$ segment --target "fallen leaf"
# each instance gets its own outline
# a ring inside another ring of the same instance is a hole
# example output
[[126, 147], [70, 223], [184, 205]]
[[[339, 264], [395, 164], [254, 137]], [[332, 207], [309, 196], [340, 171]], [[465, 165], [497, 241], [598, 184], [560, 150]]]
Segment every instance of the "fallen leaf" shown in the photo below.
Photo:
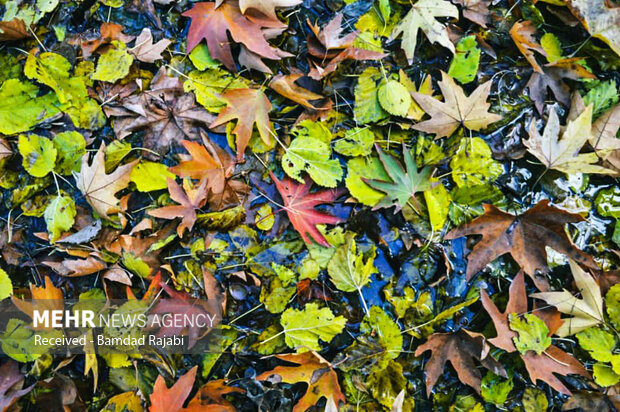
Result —
[[489, 7], [491, 4], [491, 0], [456, 0], [456, 3], [463, 6], [463, 17], [479, 25], [484, 28], [487, 28], [487, 24], [489, 16]]
[[63, 301], [64, 297], [62, 290], [56, 287], [48, 276], [45, 276], [42, 286], [36, 286], [31, 283], [30, 288], [31, 297], [32, 301], [28, 301], [19, 299], [14, 296], [10, 297], [13, 303], [20, 311], [33, 318], [33, 313], [35, 308], [41, 311], [50, 310], [64, 310], [64, 305]]
[[505, 369], [489, 353], [490, 349], [482, 334], [476, 333], [462, 329], [458, 332], [450, 333], [436, 333], [430, 336], [427, 341], [416, 349], [415, 356], [419, 356], [430, 349], [432, 353], [424, 369], [426, 376], [425, 380], [427, 397], [429, 397], [435, 384], [445, 368], [445, 364], [449, 361], [456, 371], [460, 381], [480, 393], [481, 381], [482, 376], [473, 360], [479, 361], [482, 366], [499, 375], [506, 377]]
[[529, 351], [525, 354], [521, 355], [531, 380], [535, 385], [538, 380], [542, 380], [559, 392], [566, 395], [572, 394], [566, 387], [554, 374], [558, 374], [564, 376], [571, 374], [576, 374], [589, 378], [590, 374], [586, 370], [581, 363], [572, 356], [552, 345], [543, 354], [539, 355], [532, 351]]
[[510, 31], [510, 35], [520, 51], [536, 72], [543, 73], [542, 69], [536, 60], [534, 52], [537, 52], [546, 57], [547, 55], [545, 50], [535, 38], [536, 28], [531, 21], [526, 21], [522, 22], [516, 22], [512, 27]]
[[24, 39], [30, 37], [30, 33], [23, 20], [18, 18], [14, 18], [9, 21], [0, 21], [0, 41], [14, 41]]
[[530, 125], [529, 134], [530, 138], [523, 141], [529, 152], [539, 159], [546, 168], [558, 170], [568, 174], [577, 173], [597, 173], [604, 174], [613, 173], [612, 170], [593, 164], [598, 162], [598, 157], [596, 153], [579, 154], [584, 144], [592, 137], [592, 126], [591, 122], [592, 116], [592, 105], [589, 105], [575, 120], [569, 121], [560, 139], [560, 125], [558, 116], [554, 108], [551, 108], [549, 117], [542, 136], [538, 131], [534, 121]]
[[154, 44], [151, 30], [145, 27], [136, 39], [134, 47], [128, 50], [137, 60], [144, 62], [151, 63], [163, 59], [161, 54], [171, 43], [171, 41], [167, 39], [163, 39]]
[[216, 193], [221, 193], [225, 188], [227, 179], [229, 179], [234, 171], [234, 163], [228, 154], [214, 145], [207, 145], [197, 142], [184, 140], [180, 142], [190, 155], [188, 156], [183, 155], [182, 162], [175, 166], [170, 168], [170, 171], [180, 177], [187, 177], [200, 180], [204, 179], [208, 180], [210, 190]]
[[12, 360], [9, 360], [4, 362], [0, 368], [0, 411], [6, 411], [20, 398], [31, 391], [37, 383], [22, 389], [25, 376], [20, 372], [18, 363]]
[[221, 98], [227, 102], [227, 106], [219, 114], [219, 115], [209, 127], [214, 128], [237, 118], [237, 123], [233, 131], [236, 136], [237, 161], [243, 161], [245, 150], [250, 140], [254, 126], [255, 125], [264, 143], [269, 147], [271, 130], [268, 113], [271, 109], [271, 104], [269, 100], [261, 89], [254, 89], [247, 88], [243, 89], [233, 89], [222, 94]]
[[550, 89], [557, 100], [567, 108], [570, 104], [570, 87], [562, 80], [565, 78], [573, 80], [597, 78], [585, 68], [578, 63], [582, 58], [572, 58], [570, 59], [562, 59], [546, 65], [542, 67], [542, 73], [534, 72], [531, 76], [526, 85], [526, 89], [528, 89], [530, 98], [534, 101], [537, 111], [542, 114], [546, 96], [547, 96], [547, 89]]
[[316, 405], [321, 398], [325, 397], [329, 403], [335, 404], [337, 409], [338, 404], [345, 402], [345, 397], [340, 388], [337, 374], [330, 364], [314, 352], [306, 352], [301, 354], [291, 354], [277, 355], [276, 357], [281, 360], [292, 363], [297, 364], [297, 366], [278, 366], [272, 370], [264, 373], [255, 378], [260, 381], [270, 380], [292, 384], [300, 382], [306, 383], [308, 387], [303, 397], [297, 402], [293, 408], [293, 412], [304, 412], [311, 407]]
[[[260, 12], [264, 16], [274, 21], [278, 21], [275, 8], [290, 8], [302, 3], [302, 0], [239, 0], [239, 6], [243, 14], [246, 14], [248, 9], [254, 10]], [[216, 0], [216, 7], [218, 7], [225, 0]]]
[[181, 238], [186, 227], [190, 232], [197, 218], [196, 214], [196, 210], [200, 210], [205, 204], [207, 195], [207, 179], [201, 181], [197, 187], [193, 187], [189, 180], [183, 180], [183, 188], [176, 183], [174, 179], [168, 178], [167, 181], [170, 198], [181, 205], [166, 206], [146, 212], [151, 216], [170, 220], [180, 217], [183, 219], [177, 228], [177, 233]]
[[549, 289], [548, 281], [543, 277], [537, 275], [537, 271], [548, 273], [546, 246], [551, 248], [589, 267], [596, 268], [597, 266], [591, 256], [578, 249], [568, 237], [564, 228], [564, 224], [585, 221], [583, 217], [549, 205], [549, 200], [543, 200], [524, 213], [516, 216], [502, 211], [494, 206], [487, 204], [483, 205], [485, 213], [472, 221], [450, 231], [444, 238], [448, 240], [473, 234], [481, 234], [482, 238], [469, 254], [466, 276], [468, 280], [481, 270], [490, 262], [502, 255], [509, 253], [521, 267], [534, 281], [539, 290], [545, 291]]
[[[134, 132], [144, 130], [145, 134], [143, 143], [144, 147], [153, 150], [161, 155], [167, 153], [171, 145], [185, 139], [196, 139], [199, 134], [199, 127], [211, 123], [215, 117], [202, 108], [196, 105], [194, 95], [184, 91], [182, 82], [177, 78], [169, 77], [165, 68], [161, 68], [154, 78], [149, 90], [137, 95], [133, 95], [119, 102], [118, 106], [104, 106], [107, 115], [117, 117], [113, 123], [114, 129], [118, 139], [122, 139]], [[148, 153], [144, 156], [152, 158], [152, 154]]]
[[432, 167], [427, 166], [418, 172], [417, 166], [413, 157], [412, 151], [403, 144], [402, 149], [405, 167], [396, 159], [383, 151], [377, 143], [375, 146], [384, 169], [392, 181], [382, 181], [374, 179], [361, 179], [368, 185], [374, 189], [385, 193], [385, 196], [374, 206], [373, 211], [382, 208], [389, 208], [395, 206], [394, 214], [409, 204], [413, 209], [418, 209], [415, 193], [422, 192], [431, 188], [430, 177], [433, 171]]
[[163, 377], [159, 375], [153, 387], [153, 391], [150, 397], [151, 406], [149, 408], [149, 412], [179, 412], [183, 410], [183, 405], [192, 390], [198, 366], [195, 366], [176, 381], [172, 387], [168, 388]]
[[584, 0], [567, 0], [566, 4], [571, 12], [584, 26], [592, 36], [600, 39], [609, 45], [616, 54], [620, 56], [620, 9], [616, 3], [604, 1]]
[[324, 98], [323, 96], [313, 92], [300, 86], [295, 82], [305, 75], [301, 74], [294, 74], [286, 75], [278, 74], [272, 78], [269, 84], [269, 87], [281, 95], [307, 108], [317, 110], [322, 110], [318, 107], [315, 107], [310, 101], [322, 99]]
[[561, 337], [570, 336], [588, 328], [604, 322], [603, 300], [601, 295], [601, 291], [595, 279], [585, 271], [578, 266], [574, 261], [569, 260], [571, 271], [575, 280], [575, 283], [582, 298], [578, 299], [574, 294], [566, 290], [559, 292], [548, 292], [532, 294], [531, 297], [543, 300], [548, 304], [556, 307], [561, 313], [570, 315], [573, 317], [563, 319], [563, 325], [554, 333]]
[[395, 27], [389, 39], [394, 41], [402, 32], [403, 36], [401, 46], [410, 64], [412, 63], [417, 43], [417, 38], [418, 30], [422, 30], [425, 34], [431, 43], [437, 43], [450, 50], [454, 55], [455, 49], [453, 44], [450, 40], [446, 27], [435, 19], [437, 17], [449, 17], [457, 19], [459, 15], [458, 10], [455, 6], [447, 1], [441, 0], [420, 0], [414, 4], [407, 14]]
[[271, 171], [270, 175], [276, 186], [276, 187], [282, 198], [284, 206], [283, 208], [287, 213], [292, 225], [306, 243], [311, 243], [310, 237], [319, 244], [325, 247], [332, 247], [315, 226], [319, 224], [330, 224], [334, 225], [341, 222], [342, 219], [315, 210], [315, 206], [326, 203], [332, 202], [341, 195], [342, 191], [333, 189], [329, 190], [321, 190], [310, 193], [312, 182], [308, 177], [305, 184], [299, 184], [286, 176], [281, 180], [277, 179]]
[[74, 45], [79, 45], [82, 51], [82, 55], [86, 60], [88, 58], [101, 47], [109, 44], [114, 41], [118, 41], [123, 43], [127, 43], [133, 40], [135, 36], [126, 35], [122, 32], [124, 28], [120, 24], [106, 22], [101, 25], [99, 30], [99, 34], [93, 33], [88, 33], [85, 35], [79, 35], [69, 39], [68, 43]]
[[240, 388], [226, 385], [226, 380], [222, 379], [219, 379], [208, 382], [200, 388], [194, 397], [189, 403], [187, 407], [183, 409], [183, 412], [236, 412], [237, 410], [234, 405], [227, 401], [223, 396], [233, 393], [245, 393], [246, 391]]
[[430, 96], [420, 93], [413, 93], [413, 97], [426, 113], [430, 115], [431, 119], [415, 124], [413, 129], [436, 134], [436, 138], [449, 136], [461, 126], [471, 130], [478, 131], [503, 118], [499, 115], [488, 112], [490, 105], [487, 100], [493, 82], [489, 81], [477, 87], [469, 97], [465, 96], [462, 88], [456, 84], [451, 76], [442, 71], [442, 80], [438, 83], [444, 97], [444, 103]]
[[71, 260], [72, 259], [66, 259], [60, 262], [52, 261], [42, 261], [43, 264], [53, 269], [57, 273], [62, 276], [69, 277], [77, 277], [89, 275], [97, 272], [106, 268], [107, 266], [103, 261], [98, 258], [90, 256], [88, 258]]
[[192, 19], [187, 38], [187, 50], [190, 51], [199, 44], [202, 39], [206, 40], [211, 56], [220, 61], [231, 71], [236, 71], [236, 67], [228, 38], [228, 33], [235, 42], [243, 44], [248, 50], [263, 58], [277, 60], [290, 54], [274, 48], [269, 45], [261, 28], [274, 26], [273, 21], [257, 19], [250, 20], [243, 15], [240, 8], [236, 4], [225, 2], [217, 7], [214, 3], [208, 2], [195, 3], [191, 10], [185, 11], [182, 15]]
[[119, 191], [127, 187], [130, 181], [130, 174], [133, 167], [137, 164], [139, 160], [117, 167], [114, 172], [107, 174], [105, 170], [105, 151], [106, 147], [103, 142], [95, 155], [91, 164], [89, 166], [89, 156], [87, 152], [83, 157], [80, 174], [73, 172], [77, 187], [82, 193], [95, 212], [103, 219], [112, 220], [108, 215], [120, 212], [120, 200], [114, 195]]

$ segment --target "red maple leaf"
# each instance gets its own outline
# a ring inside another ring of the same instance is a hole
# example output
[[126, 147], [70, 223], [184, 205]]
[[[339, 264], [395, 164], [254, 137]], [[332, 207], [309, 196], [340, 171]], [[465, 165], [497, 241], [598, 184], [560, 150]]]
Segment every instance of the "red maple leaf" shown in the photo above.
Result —
[[271, 171], [270, 174], [283, 200], [284, 204], [283, 210], [285, 210], [294, 228], [301, 236], [306, 243], [311, 243], [308, 235], [319, 244], [326, 247], [331, 246], [325, 238], [315, 226], [319, 224], [336, 224], [342, 222], [343, 219], [317, 211], [313, 208], [320, 204], [331, 203], [342, 194], [342, 190], [333, 189], [327, 190], [321, 190], [310, 194], [312, 182], [307, 176], [304, 184], [299, 184], [287, 177], [279, 181]]

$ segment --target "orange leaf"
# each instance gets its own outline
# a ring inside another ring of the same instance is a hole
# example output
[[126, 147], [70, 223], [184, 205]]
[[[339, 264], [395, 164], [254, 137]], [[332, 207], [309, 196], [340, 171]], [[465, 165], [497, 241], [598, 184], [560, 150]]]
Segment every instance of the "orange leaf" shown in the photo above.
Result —
[[167, 206], [146, 212], [151, 216], [170, 220], [180, 217], [183, 219], [177, 228], [178, 236], [182, 237], [183, 233], [186, 228], [191, 231], [196, 220], [196, 210], [201, 208], [206, 201], [207, 191], [207, 179], [203, 180], [198, 187], [192, 187], [190, 182], [186, 179], [183, 183], [183, 187], [179, 186], [173, 179], [169, 178], [167, 181], [170, 198], [181, 205], [177, 205]]
[[510, 30], [510, 34], [517, 47], [536, 72], [543, 73], [542, 69], [536, 60], [534, 53], [535, 51], [546, 57], [546, 52], [534, 36], [536, 29], [531, 21], [525, 21], [523, 22], [516, 22]]
[[191, 370], [179, 378], [175, 384], [170, 388], [167, 387], [164, 378], [160, 375], [157, 379], [153, 387], [153, 392], [150, 397], [151, 405], [149, 409], [150, 412], [178, 412], [182, 410], [184, 402], [189, 395], [192, 389], [198, 367], [194, 366]]

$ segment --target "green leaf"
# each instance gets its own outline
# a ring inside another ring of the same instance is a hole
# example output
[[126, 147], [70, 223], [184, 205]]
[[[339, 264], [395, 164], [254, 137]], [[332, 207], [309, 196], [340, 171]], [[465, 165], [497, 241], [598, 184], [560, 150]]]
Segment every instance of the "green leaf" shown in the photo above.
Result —
[[412, 99], [406, 87], [396, 80], [390, 80], [380, 86], [378, 90], [377, 95], [381, 107], [389, 113], [396, 116], [405, 117], [407, 116]]
[[53, 93], [48, 93], [42, 96], [38, 97], [39, 91], [38, 87], [30, 83], [21, 81], [17, 79], [9, 79], [4, 82], [0, 88], [0, 133], [7, 135], [11, 135], [27, 131], [31, 129], [36, 125], [46, 120], [55, 116], [59, 111], [57, 107], [59, 102]]
[[81, 166], [81, 160], [86, 151], [86, 143], [84, 137], [79, 133], [75, 131], [68, 131], [57, 134], [52, 140], [52, 142], [57, 151], [57, 155], [55, 171], [62, 175], [70, 175], [74, 172], [80, 172]]
[[264, 304], [267, 311], [275, 314], [283, 312], [293, 296], [294, 296], [297, 290], [295, 285], [284, 285], [284, 282], [278, 277], [272, 277], [268, 283], [262, 285], [260, 296], [260, 301]]
[[367, 67], [358, 78], [358, 82], [354, 91], [355, 99], [354, 116], [357, 123], [360, 124], [374, 123], [386, 118], [388, 115], [383, 109], [380, 104], [377, 95], [377, 80], [382, 79], [378, 69], [374, 67]]
[[328, 307], [321, 308], [315, 303], [307, 303], [302, 311], [291, 308], [287, 309], [282, 315], [280, 320], [285, 336], [285, 341], [288, 347], [292, 348], [296, 348], [298, 352], [304, 352], [310, 350], [322, 350], [318, 340], [328, 343], [343, 330], [346, 322], [345, 318], [341, 316], [335, 316]]
[[[607, 313], [611, 322], [616, 329], [620, 329], [620, 284], [616, 284], [610, 288], [605, 297], [605, 301]], [[615, 226], [619, 226], [617, 222]]]
[[76, 209], [74, 201], [71, 197], [64, 195], [56, 195], [51, 201], [47, 207], [44, 214], [44, 218], [47, 225], [48, 231], [50, 238], [50, 242], [54, 242], [65, 232], [69, 230], [73, 226], [76, 214]]
[[139, 192], [147, 192], [165, 189], [167, 188], [167, 178], [175, 179], [175, 175], [168, 171], [168, 167], [164, 164], [147, 161], [141, 161], [138, 165], [133, 168], [131, 172], [131, 182], [135, 183]]
[[593, 105], [593, 117], [596, 117], [604, 112], [612, 106], [618, 103], [620, 97], [615, 80], [610, 80], [603, 82], [597, 80], [592, 82], [596, 85], [590, 89], [583, 98], [583, 101], [586, 107], [591, 104]]
[[219, 62], [212, 58], [207, 46], [205, 43], [200, 43], [189, 53], [189, 57], [191, 61], [196, 68], [202, 71], [211, 68], [215, 68], [221, 65]]
[[352, 128], [354, 129], [347, 130], [344, 137], [336, 141], [334, 145], [334, 150], [342, 155], [354, 157], [355, 156], [365, 156], [370, 155], [375, 140], [375, 136], [373, 132], [367, 128]]
[[124, 252], [122, 256], [122, 262], [126, 269], [133, 273], [138, 275], [143, 278], [147, 278], [151, 273], [151, 269], [148, 264], [131, 252]]
[[467, 84], [475, 80], [479, 65], [481, 50], [477, 47], [477, 43], [474, 34], [460, 39], [456, 46], [456, 51], [449, 68], [448, 74], [463, 84]]
[[19, 135], [18, 150], [23, 158], [22, 165], [30, 175], [37, 177], [43, 177], [53, 170], [56, 161], [57, 151], [51, 140], [44, 137], [32, 134], [33, 135]]
[[359, 202], [368, 206], [373, 206], [380, 201], [384, 194], [365, 183], [363, 179], [385, 181], [389, 179], [388, 175], [377, 157], [358, 157], [349, 160], [347, 164], [347, 176], [345, 180], [345, 185], [353, 197]]
[[612, 353], [616, 346], [615, 339], [613, 335], [597, 327], [591, 327], [576, 334], [578, 340], [581, 347], [589, 352], [592, 358], [601, 362], [610, 362], [612, 358]]
[[601, 363], [597, 363], [592, 366], [594, 380], [599, 386], [606, 387], [612, 386], [620, 382], [620, 375], [615, 373], [610, 365], [605, 364]]
[[[388, 364], [384, 369], [375, 368], [367, 378], [366, 385], [374, 397], [384, 408], [377, 410], [390, 410], [394, 404], [397, 397], [402, 391], [407, 391], [408, 382], [403, 373], [403, 366], [399, 363], [392, 360]], [[406, 396], [402, 408], [395, 410], [400, 410], [404, 412], [410, 412], [414, 410], [413, 399]]]
[[131, 66], [133, 62], [133, 56], [127, 52], [126, 47], [121, 42], [113, 41], [112, 43], [114, 47], [110, 47], [107, 51], [100, 56], [97, 65], [96, 69], [92, 76], [93, 80], [103, 81], [112, 83], [124, 78], [128, 75]]
[[546, 57], [549, 63], [552, 63], [562, 59], [562, 46], [558, 38], [554, 34], [550, 33], [547, 33], [542, 36], [540, 43], [542, 47], [546, 53]]
[[524, 354], [528, 351], [534, 351], [539, 355], [543, 353], [551, 344], [551, 339], [548, 335], [549, 331], [545, 323], [535, 315], [527, 313], [521, 317], [511, 313], [509, 316], [509, 321], [510, 329], [518, 333], [518, 337], [513, 338], [514, 343], [519, 352]]
[[510, 392], [513, 388], [513, 383], [512, 378], [506, 380], [490, 371], [488, 371], [481, 381], [481, 387], [480, 394], [485, 401], [497, 405], [503, 405], [506, 401]]
[[12, 295], [13, 295], [13, 286], [10, 278], [6, 272], [2, 269], [0, 267], [0, 300], [2, 300]]
[[380, 358], [378, 367], [382, 369], [386, 367], [388, 360], [397, 358], [401, 352], [403, 343], [403, 337], [400, 329], [397, 323], [393, 321], [390, 315], [386, 313], [383, 309], [377, 306], [372, 306], [364, 318], [360, 327], [360, 331], [365, 334], [374, 336], [378, 336], [378, 340], [383, 350]]
[[432, 173], [432, 168], [428, 166], [422, 169], [419, 173], [413, 157], [412, 152], [403, 145], [403, 152], [405, 169], [397, 159], [387, 154], [378, 146], [376, 146], [379, 156], [384, 168], [392, 181], [366, 180], [366, 183], [373, 188], [386, 194], [375, 206], [375, 208], [387, 208], [395, 206], [397, 212], [409, 202], [417, 192], [422, 192], [431, 188], [430, 177]]
[[542, 390], [535, 388], [527, 387], [524, 392], [521, 401], [525, 412], [542, 412], [547, 411], [548, 407], [548, 402], [544, 392]]
[[337, 186], [338, 181], [341, 179], [343, 171], [339, 162], [337, 159], [330, 159], [331, 155], [331, 149], [329, 145], [320, 140], [310, 136], [302, 135], [293, 140], [282, 158], [282, 166], [285, 172], [291, 177], [301, 183], [305, 182], [302, 176], [302, 172], [306, 171], [314, 181], [319, 185], [332, 188]]
[[472, 138], [465, 138], [461, 140], [459, 148], [456, 154], [449, 163], [452, 170], [452, 177], [457, 186], [462, 187], [468, 187], [485, 184], [493, 181], [501, 175], [504, 170], [502, 164], [492, 159], [492, 155], [491, 150], [485, 141], [478, 137]]
[[345, 243], [336, 250], [328, 265], [328, 273], [336, 288], [344, 292], [353, 292], [357, 291], [361, 294], [361, 289], [370, 282], [370, 278], [372, 274], [377, 272], [374, 264], [374, 260], [376, 253], [374, 245], [367, 253], [358, 253], [356, 244], [353, 233], [347, 233]]
[[272, 268], [284, 286], [288, 286], [296, 283], [296, 276], [294, 271], [287, 267], [273, 262], [271, 264]]

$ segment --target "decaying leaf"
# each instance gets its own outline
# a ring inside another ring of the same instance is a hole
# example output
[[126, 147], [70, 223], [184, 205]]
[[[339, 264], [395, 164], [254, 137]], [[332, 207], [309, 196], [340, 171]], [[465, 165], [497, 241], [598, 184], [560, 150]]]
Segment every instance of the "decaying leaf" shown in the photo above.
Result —
[[171, 43], [171, 41], [167, 39], [163, 39], [154, 44], [151, 30], [146, 27], [137, 37], [133, 48], [129, 49], [129, 52], [137, 59], [143, 62], [152, 63], [163, 58], [161, 54]]
[[609, 45], [616, 54], [620, 55], [620, 8], [613, 2], [591, 0], [567, 0], [566, 4], [571, 12], [584, 26], [592, 36], [600, 39]]
[[548, 272], [546, 246], [566, 255], [582, 264], [593, 268], [597, 267], [591, 256], [578, 249], [568, 237], [564, 228], [564, 224], [580, 222], [586, 220], [579, 215], [570, 213], [553, 206], [549, 206], [549, 200], [543, 200], [522, 214], [516, 216], [502, 211], [492, 205], [484, 204], [485, 214], [449, 232], [444, 238], [452, 239], [473, 234], [482, 234], [482, 240], [476, 244], [468, 257], [467, 278], [470, 279], [490, 262], [504, 254], [509, 253], [521, 267], [534, 281], [539, 289], [545, 291], [549, 289], [548, 282], [544, 277], [537, 275], [537, 270], [544, 273]]
[[200, 182], [195, 188], [188, 180], [184, 180], [182, 187], [175, 182], [174, 179], [168, 178], [167, 183], [171, 199], [181, 205], [164, 206], [164, 207], [148, 211], [148, 214], [154, 217], [166, 219], [174, 219], [180, 217], [183, 219], [177, 228], [178, 236], [182, 237], [185, 229], [192, 230], [193, 226], [197, 219], [196, 212], [205, 204], [207, 196], [207, 185], [208, 181], [206, 179]]
[[523, 22], [518, 22], [514, 24], [510, 31], [510, 35], [520, 51], [537, 73], [544, 73], [536, 60], [534, 51], [546, 57], [546, 51], [534, 37], [537, 29], [531, 21], [525, 21]]

